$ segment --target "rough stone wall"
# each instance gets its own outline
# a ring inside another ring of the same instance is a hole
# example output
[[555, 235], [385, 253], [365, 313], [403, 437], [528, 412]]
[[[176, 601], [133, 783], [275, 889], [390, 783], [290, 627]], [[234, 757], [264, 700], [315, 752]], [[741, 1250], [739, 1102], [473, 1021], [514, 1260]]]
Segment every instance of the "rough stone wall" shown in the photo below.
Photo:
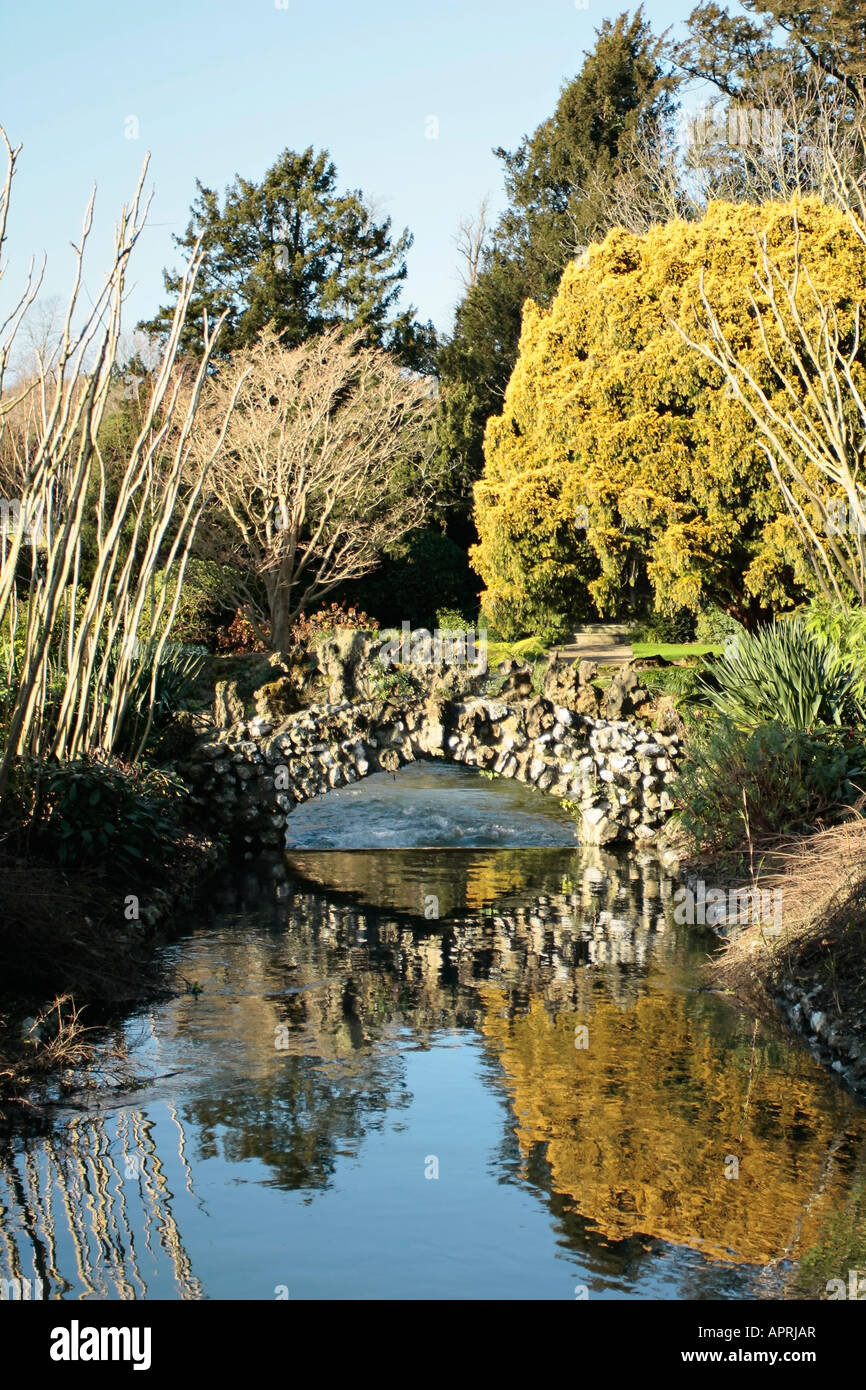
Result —
[[440, 759], [515, 778], [561, 799], [566, 797], [579, 807], [578, 840], [595, 845], [653, 841], [663, 827], [673, 806], [668, 788], [681, 753], [679, 738], [627, 723], [604, 720], [573, 712], [541, 696], [522, 702], [480, 697], [454, 699], [432, 697], [422, 704], [397, 704], [383, 699], [312, 707], [275, 724], [261, 715], [200, 740], [183, 769], [198, 805], [212, 821], [253, 846], [282, 846], [286, 815], [297, 804], [376, 771], [394, 771], [417, 759]]

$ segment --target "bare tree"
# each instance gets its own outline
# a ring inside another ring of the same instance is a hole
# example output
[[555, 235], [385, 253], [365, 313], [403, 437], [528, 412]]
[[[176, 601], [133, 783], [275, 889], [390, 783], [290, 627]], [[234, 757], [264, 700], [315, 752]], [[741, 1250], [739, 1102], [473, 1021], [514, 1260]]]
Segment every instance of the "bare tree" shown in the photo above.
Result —
[[866, 88], [860, 100], [854, 102], [846, 88], [828, 85], [815, 73], [804, 81], [790, 72], [780, 80], [764, 79], [753, 99], [755, 104], [745, 108], [734, 103], [701, 124], [702, 160], [705, 197], [755, 203], [816, 195], [846, 208], [851, 202], [840, 194], [840, 177], [850, 193], [855, 186], [862, 193], [866, 171], [863, 160]]
[[846, 89], [829, 87], [814, 74], [805, 81], [791, 73], [757, 85], [749, 107], [719, 99], [691, 113], [685, 113], [678, 142], [674, 142], [660, 129], [644, 129], [629, 141], [627, 166], [612, 180], [596, 174], [584, 185], [574, 185], [574, 195], [591, 199], [602, 209], [599, 231], [618, 225], [638, 235], [676, 218], [692, 221], [702, 218], [711, 200], [759, 204], [815, 194], [842, 207], [866, 207], [866, 88], [860, 102], [852, 101]]
[[360, 577], [375, 568], [385, 548], [424, 522], [434, 494], [433, 402], [428, 381], [410, 376], [388, 353], [364, 345], [361, 333], [346, 337], [338, 328], [289, 350], [270, 333], [216, 375], [196, 425], [197, 459], [210, 454], [217, 425], [236, 396], [237, 405], [209, 474], [216, 505], [208, 514], [202, 536], [209, 553], [237, 568], [229, 596], [245, 609], [260, 636], [282, 651], [290, 644], [291, 625], [298, 615], [344, 582]]
[[20, 335], [21, 340], [16, 371], [21, 382], [44, 377], [46, 381], [50, 381], [55, 371], [60, 350], [63, 324], [63, 305], [60, 295], [53, 295], [35, 302], [22, 324]]
[[489, 197], [485, 195], [474, 217], [465, 217], [459, 222], [457, 234], [454, 239], [461, 260], [460, 277], [467, 292], [477, 281], [481, 266], [489, 229], [488, 217], [489, 205]]
[[[184, 389], [174, 363], [201, 256], [196, 248], [184, 274], [171, 332], [142, 415], [141, 429], [121, 467], [115, 503], [109, 504], [107, 470], [99, 439], [117, 361], [128, 262], [144, 225], [148, 203], [142, 193], [148, 163], [145, 159], [138, 185], [116, 228], [113, 261], [91, 307], [79, 313], [84, 255], [93, 220], [94, 195], [89, 201], [76, 254], [75, 275], [52, 364], [42, 358], [37, 376], [15, 392], [3, 393], [3, 378], [17, 334], [39, 290], [32, 266], [25, 287], [0, 330], [0, 451], [8, 477], [21, 492], [16, 501], [27, 523], [8, 528], [0, 554], [0, 629], [7, 641], [15, 686], [5, 748], [0, 759], [0, 792], [5, 787], [14, 761], [25, 752], [71, 759], [83, 752], [113, 750], [134, 692], [146, 671], [150, 674], [150, 704], [202, 506], [210, 455], [199, 455], [196, 468], [190, 458], [192, 428], [220, 324], [205, 329], [205, 352], [191, 389]], [[168, 615], [165, 596], [145, 614], [151, 579], [158, 566], [178, 579]], [[84, 538], [95, 485], [96, 557], [89, 586], [81, 582]], [[0, 129], [9, 165], [0, 205], [0, 272], [9, 199], [17, 155]], [[8, 450], [12, 417], [23, 414], [16, 443]], [[60, 688], [59, 707], [47, 721], [50, 694]], [[220, 446], [225, 418], [212, 443], [211, 454]], [[149, 732], [149, 713], [140, 746]]]
[[[629, 159], [627, 164], [612, 180], [606, 171], [593, 171], [582, 184], [573, 183], [570, 206], [575, 207], [585, 199], [600, 208], [598, 233], [601, 237], [610, 227], [619, 226], [637, 235], [643, 235], [651, 228], [679, 218], [694, 220], [705, 210], [706, 204], [693, 170], [697, 155], [693, 143], [682, 154], [663, 132], [644, 129], [629, 141]], [[575, 228], [573, 252], [577, 256], [586, 250], [586, 246]]]

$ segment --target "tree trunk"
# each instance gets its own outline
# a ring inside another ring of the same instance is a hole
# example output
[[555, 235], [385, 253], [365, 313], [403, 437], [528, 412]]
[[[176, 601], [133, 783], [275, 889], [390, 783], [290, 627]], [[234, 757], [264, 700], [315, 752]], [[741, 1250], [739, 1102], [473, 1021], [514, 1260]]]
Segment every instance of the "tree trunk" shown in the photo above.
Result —
[[268, 585], [268, 599], [271, 627], [271, 646], [274, 651], [283, 652], [288, 651], [292, 643], [291, 632], [291, 585], [278, 568], [270, 578]]

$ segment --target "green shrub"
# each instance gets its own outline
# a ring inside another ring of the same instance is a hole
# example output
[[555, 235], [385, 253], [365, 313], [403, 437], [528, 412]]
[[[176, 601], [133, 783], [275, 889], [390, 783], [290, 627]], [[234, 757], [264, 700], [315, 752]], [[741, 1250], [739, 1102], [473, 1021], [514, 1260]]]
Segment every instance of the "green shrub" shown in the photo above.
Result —
[[130, 767], [117, 758], [93, 758], [64, 763], [25, 763], [18, 770], [19, 805], [26, 814], [29, 799], [31, 843], [36, 850], [62, 865], [117, 871], [161, 870], [167, 849], [175, 843], [180, 833], [180, 812], [186, 789], [175, 775], [142, 763]]
[[678, 610], [670, 614], [654, 611], [638, 621], [635, 631], [635, 641], [681, 644], [692, 642], [695, 638], [695, 615], [689, 610]]
[[683, 703], [688, 703], [695, 699], [699, 692], [700, 667], [688, 665], [657, 668], [642, 668], [639, 672], [640, 683], [653, 694], [668, 695]]
[[671, 789], [680, 823], [702, 850], [725, 851], [740, 848], [750, 836], [756, 841], [811, 828], [820, 819], [832, 819], [856, 802], [863, 792], [866, 757], [862, 736], [850, 730], [824, 728], [810, 733], [770, 721], [754, 729], [744, 729], [729, 718], [704, 715], [690, 725], [686, 758]]
[[742, 728], [753, 728], [772, 720], [792, 730], [809, 731], [824, 726], [840, 727], [864, 721], [864, 707], [857, 693], [862, 678], [834, 639], [813, 633], [800, 618], [780, 623], [775, 622], [753, 633], [741, 632], [722, 658], [709, 664], [701, 684], [705, 699], [718, 712]]
[[467, 620], [459, 610], [452, 608], [442, 608], [436, 611], [435, 620], [435, 627], [442, 631], [467, 631], [474, 627], [474, 623]]
[[857, 676], [856, 694], [860, 703], [866, 703], [866, 610], [860, 608], [846, 611], [836, 604], [832, 605], [823, 600], [814, 600], [801, 613], [802, 622], [809, 633], [834, 643], [843, 658], [854, 670]]
[[[207, 655], [205, 648], [170, 642], [165, 645], [159, 664], [155, 686], [150, 733], [155, 737], [165, 728], [188, 695], [202, 671]], [[146, 726], [157, 641], [150, 640], [139, 643], [138, 658], [138, 673], [132, 685], [129, 704], [117, 734], [115, 750], [120, 756], [131, 757], [135, 751]], [[49, 659], [49, 683], [43, 703], [43, 716], [47, 747], [51, 731], [55, 728], [66, 685], [65, 652], [57, 650]], [[18, 665], [11, 665], [8, 637], [4, 645], [0, 640], [0, 742], [5, 738], [17, 689], [20, 654], [15, 655]], [[99, 671], [105, 652], [104, 638], [99, 637], [93, 685], [94, 696], [114, 680], [115, 654], [108, 663], [106, 677], [100, 678]]]
[[737, 635], [745, 631], [740, 623], [719, 607], [713, 606], [704, 610], [698, 615], [695, 627], [695, 641], [717, 645], [724, 645], [729, 637]]
[[[233, 606], [226, 601], [226, 566], [193, 557], [188, 561], [171, 635], [172, 641], [189, 646], [201, 646], [215, 652], [220, 626], [230, 620]], [[170, 611], [177, 585], [177, 577], [175, 572], [169, 581], [165, 602], [166, 615]], [[159, 603], [165, 584], [165, 572], [161, 571], [155, 578], [152, 600]], [[150, 606], [146, 604], [139, 627], [139, 636], [145, 640], [149, 632]]]
[[370, 679], [370, 687], [376, 698], [397, 701], [413, 698], [417, 692], [415, 683], [409, 671], [399, 668], [389, 671], [383, 669], [376, 670]]

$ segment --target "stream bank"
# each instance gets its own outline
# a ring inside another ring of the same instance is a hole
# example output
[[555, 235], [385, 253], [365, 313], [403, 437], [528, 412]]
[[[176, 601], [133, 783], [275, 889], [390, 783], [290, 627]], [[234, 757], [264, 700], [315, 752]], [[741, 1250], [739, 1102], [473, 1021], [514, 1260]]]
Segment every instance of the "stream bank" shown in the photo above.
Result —
[[814, 1056], [862, 1100], [866, 1100], [866, 821], [860, 817], [778, 846], [768, 853], [748, 888], [776, 895], [781, 909], [778, 922], [752, 922], [741, 928], [734, 925], [723, 954], [708, 969], [713, 984], [734, 994], [757, 1014], [780, 1013], [790, 1028], [807, 1042]]
[[135, 884], [137, 892], [131, 895], [129, 877], [64, 868], [45, 858], [2, 855], [0, 862], [0, 1126], [22, 1119], [37, 1123], [45, 1100], [62, 1092], [69, 1079], [92, 1060], [99, 1030], [134, 1004], [157, 996], [165, 990], [165, 976], [157, 961], [160, 946], [177, 935], [199, 892], [224, 859], [223, 847], [203, 830], [188, 831], [179, 841], [165, 847], [165, 860]]

